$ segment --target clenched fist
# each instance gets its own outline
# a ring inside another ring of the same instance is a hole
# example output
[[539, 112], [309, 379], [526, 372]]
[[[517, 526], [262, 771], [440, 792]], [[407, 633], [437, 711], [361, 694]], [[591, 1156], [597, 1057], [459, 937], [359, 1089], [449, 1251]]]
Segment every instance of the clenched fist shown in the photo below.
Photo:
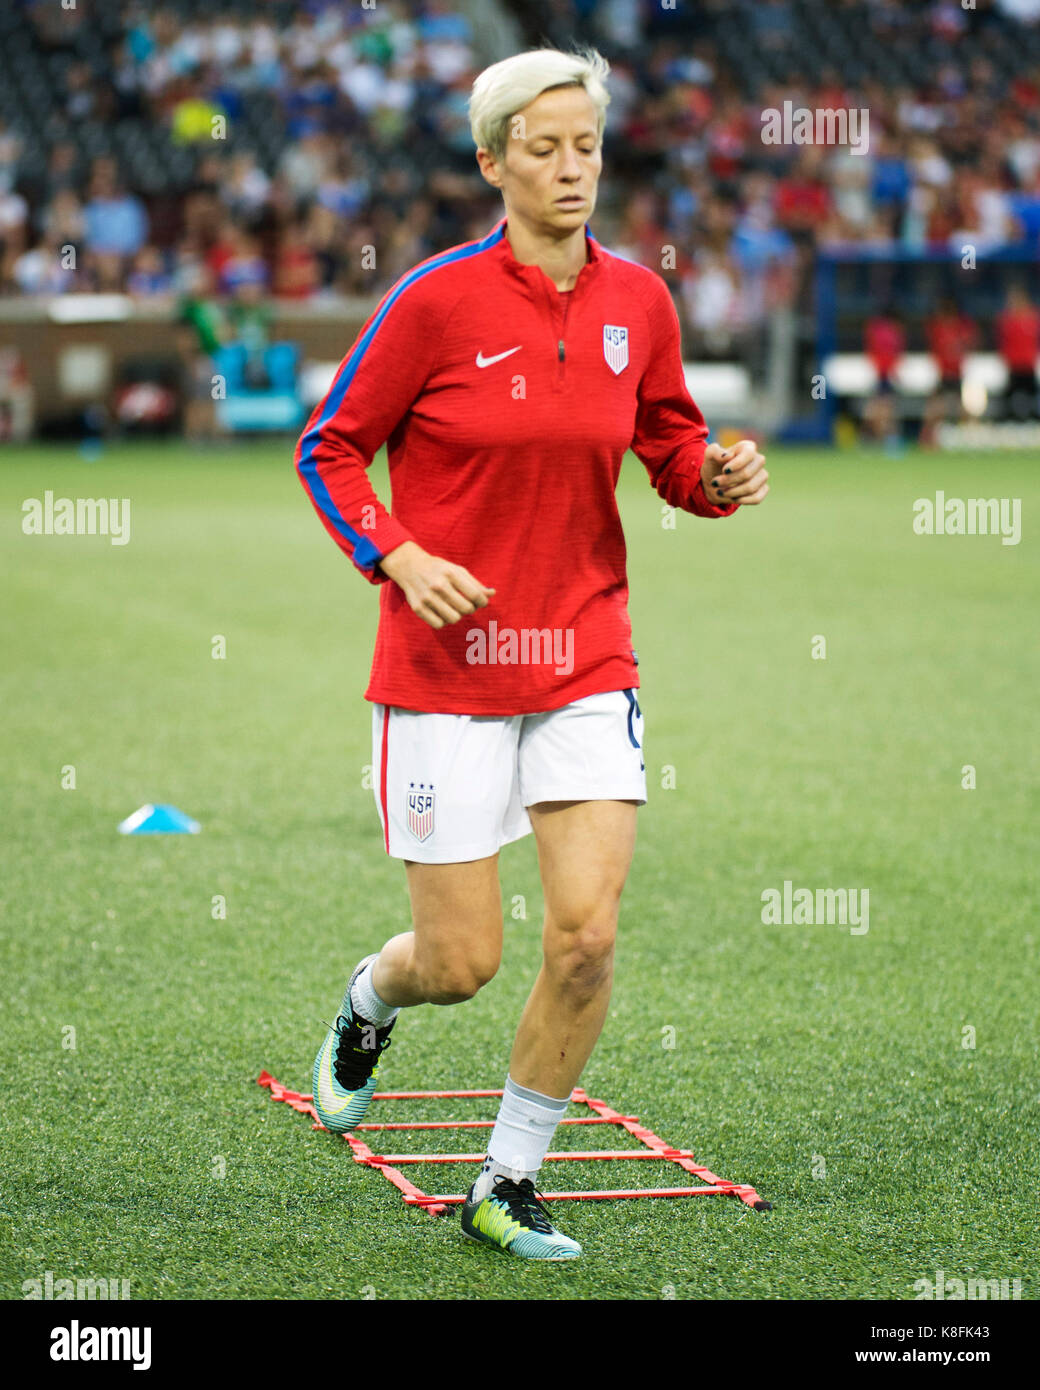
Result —
[[440, 629], [487, 605], [495, 590], [480, 583], [464, 567], [428, 553], [415, 542], [406, 541], [383, 557], [379, 566], [388, 577], [399, 585], [410, 608], [433, 629]]
[[760, 503], [769, 492], [764, 456], [758, 452], [756, 443], [751, 440], [742, 440], [727, 450], [717, 443], [707, 445], [701, 471], [701, 478], [706, 496], [718, 506], [731, 504], [754, 505]]

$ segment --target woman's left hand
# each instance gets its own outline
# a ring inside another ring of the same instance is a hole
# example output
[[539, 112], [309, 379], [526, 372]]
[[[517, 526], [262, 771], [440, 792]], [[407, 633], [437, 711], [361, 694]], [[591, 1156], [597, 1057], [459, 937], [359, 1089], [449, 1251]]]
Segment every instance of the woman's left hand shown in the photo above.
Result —
[[705, 493], [715, 505], [720, 506], [736, 503], [743, 505], [755, 505], [761, 502], [769, 492], [764, 456], [758, 452], [756, 443], [751, 440], [742, 440], [727, 450], [717, 443], [711, 443], [706, 448], [701, 471], [701, 478]]

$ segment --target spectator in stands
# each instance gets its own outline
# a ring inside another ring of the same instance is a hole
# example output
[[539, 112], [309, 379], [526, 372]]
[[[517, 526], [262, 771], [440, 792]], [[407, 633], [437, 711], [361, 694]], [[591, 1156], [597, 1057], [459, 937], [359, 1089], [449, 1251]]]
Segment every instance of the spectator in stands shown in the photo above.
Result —
[[221, 196], [235, 217], [245, 223], [252, 223], [267, 203], [271, 189], [271, 180], [257, 163], [255, 154], [251, 151], [237, 153], [232, 157], [221, 190]]
[[327, 134], [316, 124], [312, 122], [303, 125], [296, 140], [287, 145], [279, 161], [278, 170], [285, 181], [294, 200], [298, 203], [313, 198], [334, 160], [335, 150]]
[[777, 223], [797, 241], [811, 241], [814, 228], [826, 219], [831, 209], [831, 195], [823, 176], [823, 164], [826, 146], [813, 146], [803, 150], [793, 171], [781, 177], [777, 184], [775, 205]]
[[1005, 308], [996, 321], [998, 348], [1008, 370], [1008, 381], [1005, 399], [1006, 414], [1016, 420], [1037, 418], [1037, 388], [1036, 369], [1037, 359], [1040, 354], [1040, 315], [1022, 286], [1015, 285], [1008, 294]]
[[94, 160], [88, 197], [84, 210], [84, 245], [87, 252], [104, 260], [114, 257], [118, 264], [125, 265], [144, 245], [148, 236], [148, 220], [142, 203], [136, 196], [123, 190], [119, 184], [115, 160], [106, 157]]
[[154, 246], [149, 245], [142, 248], [134, 259], [133, 266], [127, 279], [127, 292], [136, 299], [164, 299], [172, 295], [173, 281], [168, 272], [161, 252]]
[[668, 238], [656, 215], [656, 200], [652, 191], [643, 189], [629, 201], [624, 211], [620, 232], [616, 245], [617, 253], [660, 273], [663, 247]]
[[[871, 195], [874, 205], [894, 208], [897, 214], [902, 212], [913, 187], [913, 181], [901, 142], [891, 130], [883, 130], [875, 141], [873, 129], [871, 135], [872, 178]], [[876, 157], [873, 150], [875, 143], [877, 147]]]
[[953, 197], [960, 216], [959, 223], [949, 235], [949, 248], [960, 255], [967, 244], [973, 246], [977, 252], [994, 249], [1013, 240], [1013, 229], [1007, 196], [999, 186], [999, 172], [989, 160], [983, 161], [980, 169], [966, 169], [959, 172], [954, 182]]
[[17, 178], [23, 146], [18, 134], [0, 123], [0, 287], [12, 285], [14, 265], [29, 243], [29, 201], [17, 187]]
[[344, 248], [338, 220], [330, 210], [320, 205], [311, 205], [304, 224], [306, 239], [314, 254], [317, 266], [317, 285], [319, 293], [331, 294], [339, 291], [344, 270]]
[[[222, 293], [234, 296], [241, 287], [255, 284], [265, 289], [269, 276], [258, 238], [245, 228], [233, 222], [228, 222], [230, 243], [221, 259], [218, 284]], [[216, 269], [212, 255], [209, 262], [212, 268]]]
[[275, 265], [274, 292], [278, 298], [294, 300], [307, 300], [314, 294], [319, 284], [320, 270], [317, 258], [302, 227], [293, 220], [286, 228], [282, 236]]
[[80, 278], [76, 266], [68, 261], [63, 242], [52, 236], [47, 236], [35, 246], [21, 254], [14, 262], [11, 275], [14, 292], [18, 294], [48, 296], [70, 292], [79, 287]]
[[181, 78], [176, 84], [176, 93], [170, 114], [170, 135], [175, 144], [190, 144], [213, 139], [222, 128], [219, 122], [223, 120], [226, 128], [227, 113], [223, 107], [213, 100], [203, 91], [201, 83]]
[[26, 246], [29, 215], [29, 207], [26, 199], [14, 189], [6, 189], [0, 184], [0, 261], [9, 267]]
[[691, 346], [695, 355], [713, 358], [729, 357], [738, 352], [741, 331], [746, 325], [740, 273], [736, 263], [722, 251], [705, 250], [697, 256], [695, 270], [682, 279], [681, 295], [694, 336]]
[[79, 152], [75, 144], [66, 140], [52, 147], [46, 175], [46, 193], [52, 196], [66, 191], [74, 193], [78, 198], [83, 184]]
[[71, 121], [76, 122], [91, 119], [104, 119], [113, 105], [110, 87], [95, 82], [89, 65], [81, 62], [73, 64], [66, 73], [64, 80], [64, 101], [65, 113]]

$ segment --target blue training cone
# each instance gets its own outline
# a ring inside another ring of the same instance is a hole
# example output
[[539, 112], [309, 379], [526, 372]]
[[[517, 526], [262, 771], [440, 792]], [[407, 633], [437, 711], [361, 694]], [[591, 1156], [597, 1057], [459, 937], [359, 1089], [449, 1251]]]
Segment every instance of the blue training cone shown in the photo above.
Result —
[[119, 824], [118, 829], [121, 834], [177, 833], [200, 833], [200, 824], [172, 805], [154, 805], [149, 803], [144, 805]]

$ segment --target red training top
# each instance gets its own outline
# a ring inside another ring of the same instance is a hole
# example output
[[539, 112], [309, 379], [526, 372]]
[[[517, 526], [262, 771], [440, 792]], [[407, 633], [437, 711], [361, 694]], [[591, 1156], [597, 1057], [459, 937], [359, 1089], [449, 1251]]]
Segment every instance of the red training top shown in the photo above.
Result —
[[874, 365], [879, 377], [886, 378], [890, 376], [904, 350], [905, 341], [902, 328], [893, 320], [881, 317], [868, 320], [865, 329], [865, 345], [866, 353]]
[[959, 377], [962, 372], [964, 358], [975, 342], [976, 334], [974, 324], [965, 316], [939, 314], [928, 321], [927, 330], [930, 351], [937, 364], [941, 378], [948, 379]]
[[[502, 716], [552, 710], [591, 694], [635, 687], [639, 684], [631, 642], [625, 544], [614, 492], [624, 454], [631, 446], [665, 502], [704, 517], [731, 515], [737, 506], [716, 507], [705, 495], [699, 479], [708, 430], [684, 383], [678, 319], [667, 286], [655, 272], [605, 251], [585, 227], [587, 259], [571, 292], [561, 293], [539, 266], [517, 262], [501, 219], [487, 236], [432, 257], [408, 272], [385, 294], [341, 365], [328, 395], [315, 409], [295, 451], [297, 471], [328, 533], [372, 583], [382, 583], [380, 619], [367, 699], [412, 710]], [[486, 607], [436, 631], [410, 610], [398, 585], [387, 582], [378, 561], [406, 540], [463, 567], [496, 592]], [[365, 472], [384, 441], [388, 446], [393, 515], [387, 514]]]
[[1011, 371], [1025, 372], [1035, 368], [1040, 342], [1040, 313], [1031, 307], [1018, 310], [1006, 310], [998, 316], [997, 325], [1000, 352]]

